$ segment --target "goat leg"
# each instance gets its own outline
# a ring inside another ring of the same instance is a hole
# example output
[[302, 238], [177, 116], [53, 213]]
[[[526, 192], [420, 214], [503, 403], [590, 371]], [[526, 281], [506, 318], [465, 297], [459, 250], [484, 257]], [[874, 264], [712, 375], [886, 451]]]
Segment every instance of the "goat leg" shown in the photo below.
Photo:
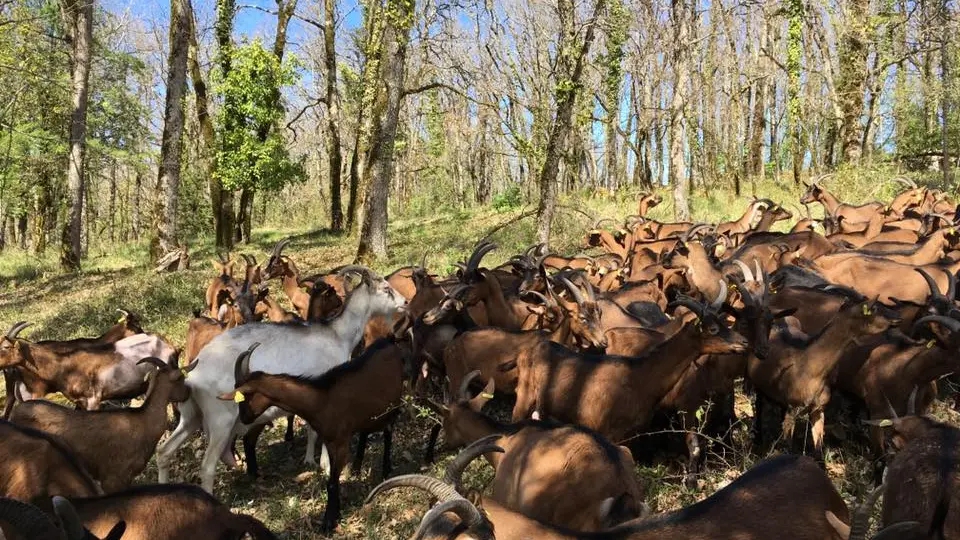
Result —
[[286, 431], [284, 436], [284, 440], [288, 442], [294, 440], [294, 423], [295, 415], [288, 415], [286, 418], [287, 422], [287, 426]]
[[764, 409], [764, 398], [758, 390], [754, 395], [754, 406], [753, 435], [753, 452], [760, 455], [763, 444], [763, 421], [764, 417], [763, 413]]
[[247, 475], [256, 478], [258, 475], [258, 465], [256, 451], [256, 447], [259, 437], [268, 424], [261, 424], [253, 427], [242, 437], [244, 457], [246, 464]]
[[335, 529], [340, 517], [340, 476], [349, 453], [349, 438], [345, 441], [323, 441], [324, 447], [328, 449], [330, 458], [330, 474], [327, 483], [327, 506], [325, 510], [321, 527], [321, 532], [330, 533]]
[[365, 432], [358, 435], [358, 442], [353, 462], [350, 469], [350, 474], [355, 477], [358, 477], [361, 469], [364, 455], [367, 445], [369, 434]]
[[433, 463], [435, 459], [435, 448], [441, 428], [441, 424], [436, 424], [432, 426], [425, 453], [424, 460], [427, 463]]
[[383, 446], [382, 469], [383, 478], [386, 479], [390, 474], [392, 470], [391, 456], [392, 438], [392, 430], [389, 426], [383, 430]]
[[17, 383], [17, 373], [16, 368], [5, 368], [3, 371], [5, 382], [5, 403], [2, 417], [5, 420], [9, 419], [16, 400], [16, 393], [15, 386]]
[[689, 431], [685, 434], [685, 438], [688, 451], [688, 458], [686, 475], [684, 481], [685, 485], [689, 488], [695, 488], [697, 484], [697, 478], [700, 472], [705, 456], [702, 450], [700, 438], [699, 434], [693, 431]]

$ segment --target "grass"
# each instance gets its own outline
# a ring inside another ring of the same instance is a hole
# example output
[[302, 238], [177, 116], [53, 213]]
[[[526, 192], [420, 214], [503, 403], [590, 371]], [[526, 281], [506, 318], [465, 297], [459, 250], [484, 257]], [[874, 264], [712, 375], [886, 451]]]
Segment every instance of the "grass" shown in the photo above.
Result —
[[[61, 339], [98, 334], [115, 321], [117, 307], [138, 312], [146, 327], [182, 346], [192, 309], [202, 306], [204, 289], [213, 272], [207, 261], [215, 254], [207, 240], [191, 243], [192, 268], [180, 273], [156, 275], [144, 264], [146, 245], [137, 243], [92, 249], [79, 274], [59, 275], [53, 250], [40, 258], [14, 249], [0, 254], [0, 326], [5, 328], [18, 319], [35, 323], [24, 335], [32, 339]], [[241, 471], [218, 471], [216, 494], [236, 511], [253, 514], [286, 539], [321, 539], [317, 525], [325, 507], [325, 481], [315, 469], [302, 465], [305, 443], [302, 429], [292, 443], [283, 442], [280, 425], [266, 430], [259, 446], [262, 477], [252, 481]], [[428, 266], [442, 273], [453, 268], [453, 263], [464, 258], [478, 239], [488, 234], [500, 248], [488, 256], [490, 261], [500, 261], [531, 244], [536, 234], [533, 218], [515, 219], [532, 208], [523, 207], [497, 211], [491, 209], [453, 210], [425, 217], [393, 218], [390, 225], [390, 254], [374, 268], [383, 271], [419, 261], [425, 254]], [[406, 538], [414, 531], [429, 502], [423, 495], [405, 490], [393, 491], [366, 508], [361, 503], [371, 488], [381, 480], [380, 461], [382, 450], [380, 436], [372, 436], [361, 471], [343, 480], [343, 517], [336, 538], [359, 539]], [[742, 393], [737, 395], [737, 408], [741, 421], [735, 428], [730, 449], [711, 453], [707, 470], [696, 489], [686, 489], [680, 480], [680, 456], [674, 453], [638, 466], [637, 473], [646, 487], [647, 501], [656, 512], [672, 510], [699, 500], [726, 484], [760, 458], [746, 452], [751, 410]], [[256, 229], [251, 244], [240, 249], [262, 260], [278, 239], [292, 237], [288, 250], [303, 272], [318, 271], [351, 261], [357, 244], [354, 237], [284, 225]], [[554, 229], [553, 247], [560, 252], [580, 251], [581, 235], [597, 217], [622, 217], [635, 212], [635, 193], [622, 193], [607, 197], [580, 193], [562, 197]], [[447, 453], [433, 466], [421, 467], [422, 449], [430, 426], [435, 420], [408, 406], [404, 411], [394, 437], [394, 474], [421, 472], [439, 477], [452, 454]], [[834, 436], [827, 461], [828, 471], [849, 503], [865, 495], [869, 468], [863, 447], [852, 439]], [[728, 193], [717, 192], [707, 196], [696, 192], [690, 201], [695, 219], [715, 222], [738, 217], [747, 202]], [[887, 195], [896, 190], [889, 183], [861, 181], [864, 173], [851, 180], [837, 180], [842, 199], [855, 201]], [[179, 481], [198, 482], [198, 467], [203, 447], [198, 436], [182, 447], [171, 476]], [[755, 195], [785, 202], [797, 200], [798, 192], [790, 186], [763, 183], [756, 186]], [[478, 462], [468, 470], [467, 484], [481, 490], [493, 476], [488, 466]], [[653, 218], [672, 217], [672, 198], [665, 192], [663, 205], [653, 210]], [[152, 464], [138, 482], [155, 482], [156, 470]], [[937, 411], [943, 416], [953, 414], [940, 405]], [[305, 209], [297, 209], [298, 215], [309, 215]], [[753, 193], [749, 183], [743, 191]]]

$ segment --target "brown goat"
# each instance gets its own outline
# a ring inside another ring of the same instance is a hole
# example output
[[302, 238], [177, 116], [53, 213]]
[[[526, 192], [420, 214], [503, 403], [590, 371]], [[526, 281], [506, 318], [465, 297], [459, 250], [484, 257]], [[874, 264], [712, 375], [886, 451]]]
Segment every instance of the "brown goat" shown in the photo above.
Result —
[[72, 496], [90, 496], [102, 493], [100, 488], [63, 441], [55, 436], [28, 427], [18, 426], [6, 421], [0, 421], [0, 495], [45, 507], [49, 506], [49, 498], [55, 495]]
[[781, 455], [759, 463], [728, 485], [702, 501], [672, 513], [633, 521], [607, 530], [594, 532], [577, 532], [547, 525], [506, 508], [487, 497], [481, 499], [481, 510], [445, 482], [421, 475], [408, 475], [391, 478], [375, 488], [368, 497], [368, 501], [384, 491], [403, 486], [413, 487], [431, 494], [441, 501], [423, 519], [415, 537], [430, 540], [492, 540], [496, 538], [526, 538], [542, 540], [657, 540], [672, 539], [695, 540], [734, 540], [780, 538], [795, 540], [836, 540], [840, 537], [825, 516], [828, 511], [844, 521], [848, 519], [847, 507], [827, 476], [811, 458]]
[[269, 407], [276, 406], [302, 417], [316, 432], [319, 439], [328, 449], [330, 458], [330, 474], [327, 485], [327, 506], [323, 520], [323, 529], [333, 531], [340, 516], [340, 473], [347, 463], [350, 441], [354, 434], [384, 430], [384, 477], [390, 474], [390, 427], [402, 395], [407, 352], [392, 340], [381, 340], [370, 347], [359, 357], [340, 365], [313, 379], [284, 375], [249, 371], [249, 356], [258, 343], [238, 357], [235, 368], [236, 390], [220, 396], [221, 399], [240, 400], [240, 420], [250, 424]]
[[639, 358], [579, 354], [552, 343], [541, 343], [520, 355], [517, 362], [520, 374], [517, 390], [517, 401], [513, 411], [514, 421], [529, 418], [533, 414], [581, 425], [594, 429], [617, 442], [631, 430], [646, 426], [656, 405], [677, 381], [689, 363], [702, 355], [745, 352], [748, 344], [745, 338], [727, 328], [715, 312], [723, 298], [718, 298], [710, 307], [687, 298], [678, 298], [678, 304], [687, 307], [697, 315], [697, 319], [688, 323], [673, 336]]
[[217, 317], [220, 309], [221, 295], [222, 291], [229, 291], [235, 284], [233, 278], [233, 273], [234, 261], [230, 260], [229, 255], [221, 254], [218, 255], [219, 261], [212, 261], [212, 264], [218, 275], [211, 281], [206, 290], [205, 295], [205, 307], [207, 314], [211, 317]]
[[[633, 475], [634, 462], [628, 449], [613, 445], [599, 434], [583, 427], [562, 425], [540, 421], [526, 421], [515, 424], [502, 424], [478, 411], [492, 390], [490, 385], [472, 402], [465, 393], [458, 402], [446, 406], [443, 411], [447, 448], [474, 441], [476, 455], [485, 454], [496, 471], [492, 493], [493, 499], [513, 510], [544, 522], [583, 531], [598, 530], [640, 516], [642, 512], [642, 491]], [[503, 454], [487, 450], [491, 444], [502, 448]], [[608, 499], [615, 501], [616, 509], [608, 504]]]
[[82, 498], [73, 497], [69, 498], [84, 526], [95, 535], [106, 535], [120, 519], [127, 525], [122, 540], [182, 540], [188, 538], [200, 538], [214, 540], [240, 540], [249, 536], [256, 540], [276, 540], [276, 536], [272, 533], [258, 520], [250, 516], [232, 513], [229, 508], [198, 486], [181, 484], [139, 485], [124, 491], [96, 497]]
[[[12, 422], [58, 436], [70, 447], [82, 465], [99, 481], [106, 492], [113, 492], [128, 487], [136, 476], [144, 470], [167, 426], [167, 403], [182, 402], [187, 398], [189, 391], [184, 383], [184, 373], [155, 358], [147, 358], [140, 362], [154, 364], [158, 370], [150, 375], [150, 384], [143, 405], [138, 408], [132, 408], [92, 411], [75, 410], [50, 402], [35, 400], [22, 403], [15, 408], [11, 417]], [[196, 359], [193, 364], [183, 370], [188, 373], [196, 364]]]

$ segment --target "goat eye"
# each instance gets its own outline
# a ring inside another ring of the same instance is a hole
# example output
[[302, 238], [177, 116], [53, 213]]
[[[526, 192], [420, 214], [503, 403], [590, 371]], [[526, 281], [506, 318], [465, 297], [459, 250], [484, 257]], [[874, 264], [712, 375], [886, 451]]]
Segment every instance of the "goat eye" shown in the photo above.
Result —
[[709, 325], [707, 329], [709, 334], [713, 335], [717, 335], [719, 332], [719, 327], [716, 325]]

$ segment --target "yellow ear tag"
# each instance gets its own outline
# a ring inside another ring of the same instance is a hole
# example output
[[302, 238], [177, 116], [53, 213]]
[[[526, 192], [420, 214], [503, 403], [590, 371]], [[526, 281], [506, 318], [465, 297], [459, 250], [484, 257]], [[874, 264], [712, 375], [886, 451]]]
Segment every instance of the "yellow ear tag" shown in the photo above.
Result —
[[185, 368], [181, 368], [180, 370], [184, 378], [187, 378], [189, 375], [189, 370], [188, 372]]
[[245, 399], [244, 395], [240, 392], [235, 392], [233, 400], [237, 403], [241, 403], [241, 402], [245, 401]]
[[735, 290], [739, 289], [738, 288], [736, 283], [731, 283], [729, 286], [730, 289], [735, 291]]
[[868, 305], [866, 304], [862, 304], [862, 311], [864, 316], [868, 316], [872, 313]]
[[955, 227], [950, 227], [949, 232], [951, 234], [956, 234], [956, 230]]
[[118, 319], [117, 322], [118, 323], [123, 323], [125, 319], [125, 317], [121, 315]]
[[720, 256], [724, 255], [724, 254], [726, 250], [726, 246], [723, 244], [718, 244], [715, 248], [715, 255], [719, 257]]
[[927, 349], [931, 349], [934, 345], [935, 344], [935, 340], [931, 339], [926, 343], [926, 347]]
[[889, 427], [893, 425], [892, 421], [888, 419], [883, 419], [879, 424], [880, 427]]
[[482, 397], [486, 399], [491, 399], [495, 396], [493, 394], [485, 392], [480, 393], [480, 397]]

